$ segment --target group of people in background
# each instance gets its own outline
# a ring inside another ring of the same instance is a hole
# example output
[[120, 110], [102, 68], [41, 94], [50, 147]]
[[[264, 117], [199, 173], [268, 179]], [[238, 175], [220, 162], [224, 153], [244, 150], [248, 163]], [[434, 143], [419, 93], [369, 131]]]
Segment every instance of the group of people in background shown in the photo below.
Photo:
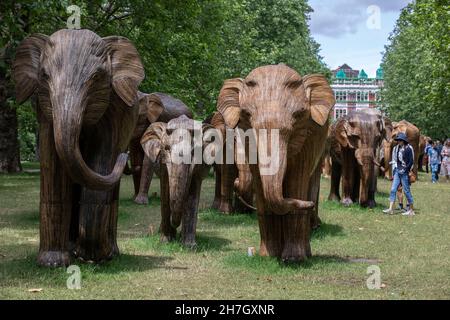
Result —
[[[393, 170], [393, 180], [390, 193], [389, 202], [390, 200], [389, 208], [382, 211], [386, 214], [394, 214], [394, 204], [397, 197], [399, 201], [399, 208], [402, 212], [402, 215], [406, 215], [411, 216], [415, 215], [413, 201], [413, 197], [410, 188], [410, 177], [412, 173], [412, 169], [414, 164], [414, 151], [407, 138], [406, 134], [401, 133], [394, 139], [399, 143], [393, 148], [391, 165]], [[445, 176], [447, 184], [450, 178], [450, 138], [442, 145], [440, 141], [428, 140], [424, 151], [428, 158], [428, 163], [430, 166], [432, 177], [432, 183], [437, 183], [439, 179], [439, 175]], [[407, 204], [406, 208], [403, 207], [403, 192], [407, 199]]]
[[437, 183], [439, 179], [439, 175], [444, 176], [447, 182], [449, 182], [450, 176], [450, 139], [447, 139], [443, 145], [440, 140], [436, 140], [436, 142], [432, 140], [428, 140], [425, 149], [425, 153], [428, 158], [428, 163], [430, 166], [432, 183]]

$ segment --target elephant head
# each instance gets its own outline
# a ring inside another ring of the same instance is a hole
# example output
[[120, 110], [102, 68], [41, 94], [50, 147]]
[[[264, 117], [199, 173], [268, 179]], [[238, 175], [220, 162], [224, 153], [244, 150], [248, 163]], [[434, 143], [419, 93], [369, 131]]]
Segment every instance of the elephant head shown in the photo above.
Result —
[[[202, 177], [207, 166], [202, 162], [192, 160], [195, 152], [195, 148], [199, 148], [201, 155], [203, 151], [209, 144], [205, 138], [211, 133], [210, 130], [215, 130], [212, 126], [208, 125], [202, 124], [183, 115], [179, 117], [171, 120], [168, 123], [158, 122], [151, 124], [144, 134], [141, 140], [141, 144], [145, 154], [149, 157], [152, 162], [158, 162], [167, 169], [168, 181], [169, 204], [171, 213], [171, 224], [173, 228], [177, 228], [180, 224], [189, 194], [192, 179]], [[194, 134], [202, 134], [203, 138], [200, 145], [194, 140]], [[187, 156], [187, 161], [182, 160]], [[196, 132], [198, 130], [202, 132]]]
[[[285, 198], [283, 194], [283, 182], [286, 173], [288, 157], [293, 157], [301, 151], [304, 143], [314, 126], [323, 126], [327, 123], [330, 111], [335, 102], [333, 93], [325, 78], [321, 75], [315, 74], [302, 77], [293, 69], [283, 64], [257, 67], [244, 79], [234, 79], [226, 80], [219, 95], [217, 109], [222, 115], [228, 128], [234, 128], [238, 125], [243, 129], [254, 129], [256, 136], [258, 157], [261, 150], [267, 150], [269, 156], [279, 153], [275, 165], [279, 169], [274, 173], [266, 174], [267, 165], [258, 160], [257, 165], [252, 165], [252, 175], [259, 177], [265, 208], [274, 213], [283, 215], [300, 209], [308, 209], [314, 206], [313, 202], [292, 198]], [[278, 129], [279, 135], [278, 148], [273, 150], [265, 143], [270, 140], [274, 129]], [[268, 134], [264, 140], [260, 129], [266, 129]]]
[[383, 139], [386, 133], [385, 124], [381, 115], [372, 114], [363, 112], [352, 112], [347, 116], [338, 120], [335, 130], [335, 137], [341, 147], [354, 151], [354, 155], [359, 166], [360, 179], [359, 201], [362, 206], [373, 205], [369, 202], [375, 199], [369, 199], [369, 189], [374, 191], [375, 181], [375, 165], [380, 166], [375, 157], [376, 151], [380, 146]]
[[[53, 126], [55, 147], [59, 158], [74, 181], [91, 189], [108, 190], [119, 181], [128, 156], [123, 153], [119, 155], [110, 174], [102, 175], [90, 169], [83, 158], [79, 144], [82, 128], [95, 126], [112, 104], [124, 109], [133, 108], [137, 100], [137, 88], [144, 77], [144, 69], [137, 51], [131, 42], [126, 38], [114, 36], [103, 38], [88, 30], [69, 30], [65, 29], [56, 32], [50, 36], [35, 34], [25, 39], [18, 47], [13, 67], [17, 102], [22, 103], [34, 93], [38, 95], [40, 111]], [[130, 137], [122, 139], [124, 146], [120, 146], [123, 151]]]

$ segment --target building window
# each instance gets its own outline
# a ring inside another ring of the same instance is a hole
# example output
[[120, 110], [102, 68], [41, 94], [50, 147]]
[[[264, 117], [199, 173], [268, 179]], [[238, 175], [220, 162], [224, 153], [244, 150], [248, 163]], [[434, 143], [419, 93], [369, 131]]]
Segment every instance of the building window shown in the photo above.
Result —
[[335, 93], [335, 97], [337, 101], [343, 101], [347, 100], [347, 92], [345, 91], [336, 91]]
[[347, 109], [340, 108], [336, 108], [335, 111], [335, 119], [338, 119], [347, 115]]

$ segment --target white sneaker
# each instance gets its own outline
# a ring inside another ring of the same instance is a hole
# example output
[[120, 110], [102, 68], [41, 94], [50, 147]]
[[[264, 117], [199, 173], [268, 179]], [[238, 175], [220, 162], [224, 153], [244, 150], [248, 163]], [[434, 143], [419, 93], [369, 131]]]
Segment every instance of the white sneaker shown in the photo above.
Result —
[[391, 214], [392, 215], [394, 213], [392, 209], [388, 208], [386, 209], [384, 209], [383, 212], [385, 214]]
[[415, 212], [411, 209], [409, 209], [409, 210], [403, 213], [402, 214], [402, 215], [407, 216], [414, 216], [415, 214]]

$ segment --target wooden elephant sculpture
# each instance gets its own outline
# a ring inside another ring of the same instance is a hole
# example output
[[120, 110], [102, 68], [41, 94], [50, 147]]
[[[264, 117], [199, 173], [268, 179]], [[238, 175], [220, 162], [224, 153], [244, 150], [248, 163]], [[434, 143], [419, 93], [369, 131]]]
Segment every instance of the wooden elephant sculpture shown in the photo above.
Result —
[[280, 258], [284, 261], [302, 261], [311, 255], [310, 241], [311, 229], [311, 222], [315, 213], [314, 208], [318, 201], [321, 168], [320, 163], [324, 149], [329, 123], [329, 116], [335, 101], [333, 92], [325, 77], [321, 75], [309, 75], [302, 77], [293, 69], [283, 64], [258, 67], [251, 71], [245, 79], [231, 79], [225, 81], [218, 99], [217, 109], [223, 117], [227, 127], [233, 128], [237, 127], [245, 131], [249, 130], [255, 133], [255, 145], [247, 156], [257, 151], [257, 162], [249, 161], [256, 197], [256, 203], [261, 239], [260, 254], [264, 256], [268, 255]]
[[[226, 214], [234, 212], [246, 213], [251, 212], [255, 209], [253, 206], [253, 199], [254, 195], [252, 187], [252, 177], [248, 163], [242, 163], [237, 160], [237, 145], [239, 137], [236, 136], [237, 131], [226, 126], [224, 119], [220, 112], [215, 112], [211, 120], [211, 125], [220, 131], [222, 135], [224, 144], [221, 163], [215, 163], [214, 166], [216, 180], [215, 181], [215, 195], [212, 208]], [[233, 139], [232, 163], [227, 163], [227, 154], [231, 151], [226, 147], [225, 142], [228, 139]]]
[[408, 137], [409, 143], [413, 148], [414, 152], [414, 161], [413, 172], [417, 177], [418, 170], [419, 148], [420, 130], [416, 126], [405, 120], [400, 120], [402, 121], [392, 123], [392, 129], [391, 133], [387, 137], [388, 143], [384, 143], [384, 158], [385, 174], [385, 178], [391, 180], [392, 178], [392, 167], [390, 163], [392, 158], [392, 151], [397, 142], [394, 140], [398, 133], [403, 132]]
[[139, 204], [148, 204], [148, 193], [154, 170], [154, 165], [145, 155], [140, 142], [145, 131], [151, 123], [158, 122], [167, 122], [180, 116], [185, 115], [190, 118], [193, 117], [192, 113], [186, 105], [182, 101], [164, 93], [154, 93], [148, 94], [139, 92], [139, 118], [131, 139], [129, 147], [131, 167], [130, 172], [133, 176], [134, 190], [134, 201]]
[[[372, 207], [376, 206], [375, 199], [376, 184], [377, 174], [374, 166], [380, 166], [376, 158], [377, 150], [385, 136], [385, 126], [383, 118], [381, 115], [355, 111], [344, 117], [338, 119], [332, 126], [332, 133], [329, 138], [330, 140], [330, 152], [332, 160], [332, 168], [329, 200], [336, 200], [340, 201], [345, 205], [349, 205], [359, 200], [359, 204], [364, 207]], [[343, 195], [342, 200], [339, 191], [341, 176], [342, 178], [342, 187]]]
[[[418, 159], [418, 171], [422, 172], [424, 171], [423, 169], [425, 154], [425, 148], [428, 141], [432, 139], [431, 138], [427, 136], [421, 134], [419, 140], [419, 149], [418, 154], [419, 152]], [[425, 164], [427, 173], [428, 171], [428, 167], [427, 169], [428, 164], [426, 163]]]
[[137, 89], [144, 76], [144, 69], [137, 51], [131, 42], [125, 38], [114, 36], [102, 38], [90, 30], [60, 30], [49, 36], [37, 34], [27, 38], [18, 46], [13, 66], [17, 100], [20, 104], [34, 94], [38, 96], [38, 109], [41, 187], [40, 198], [40, 243], [38, 263], [45, 266], [62, 266], [69, 265], [71, 254], [81, 259], [97, 262], [111, 258], [119, 253], [116, 239], [118, 211], [119, 182], [127, 160], [126, 150], [138, 118]]
[[[203, 137], [208, 135], [208, 130], [215, 130], [212, 126], [200, 124], [199, 128], [194, 127], [197, 122], [183, 115], [166, 123], [158, 122], [151, 124], [144, 134], [141, 140], [143, 149], [152, 162], [159, 162], [160, 168], [161, 203], [161, 223], [160, 227], [161, 237], [161, 242], [171, 241], [175, 239], [177, 229], [182, 223], [181, 240], [186, 247], [195, 247], [196, 243], [195, 239], [198, 209], [202, 180], [207, 174], [210, 166], [202, 161], [198, 163], [191, 161], [184, 162], [176, 159], [179, 154], [186, 152], [190, 154], [191, 150], [191, 142], [196, 130], [202, 130]], [[184, 139], [182, 143], [187, 145], [187, 149], [180, 145], [180, 130]], [[203, 141], [202, 150], [207, 147], [208, 143]]]

